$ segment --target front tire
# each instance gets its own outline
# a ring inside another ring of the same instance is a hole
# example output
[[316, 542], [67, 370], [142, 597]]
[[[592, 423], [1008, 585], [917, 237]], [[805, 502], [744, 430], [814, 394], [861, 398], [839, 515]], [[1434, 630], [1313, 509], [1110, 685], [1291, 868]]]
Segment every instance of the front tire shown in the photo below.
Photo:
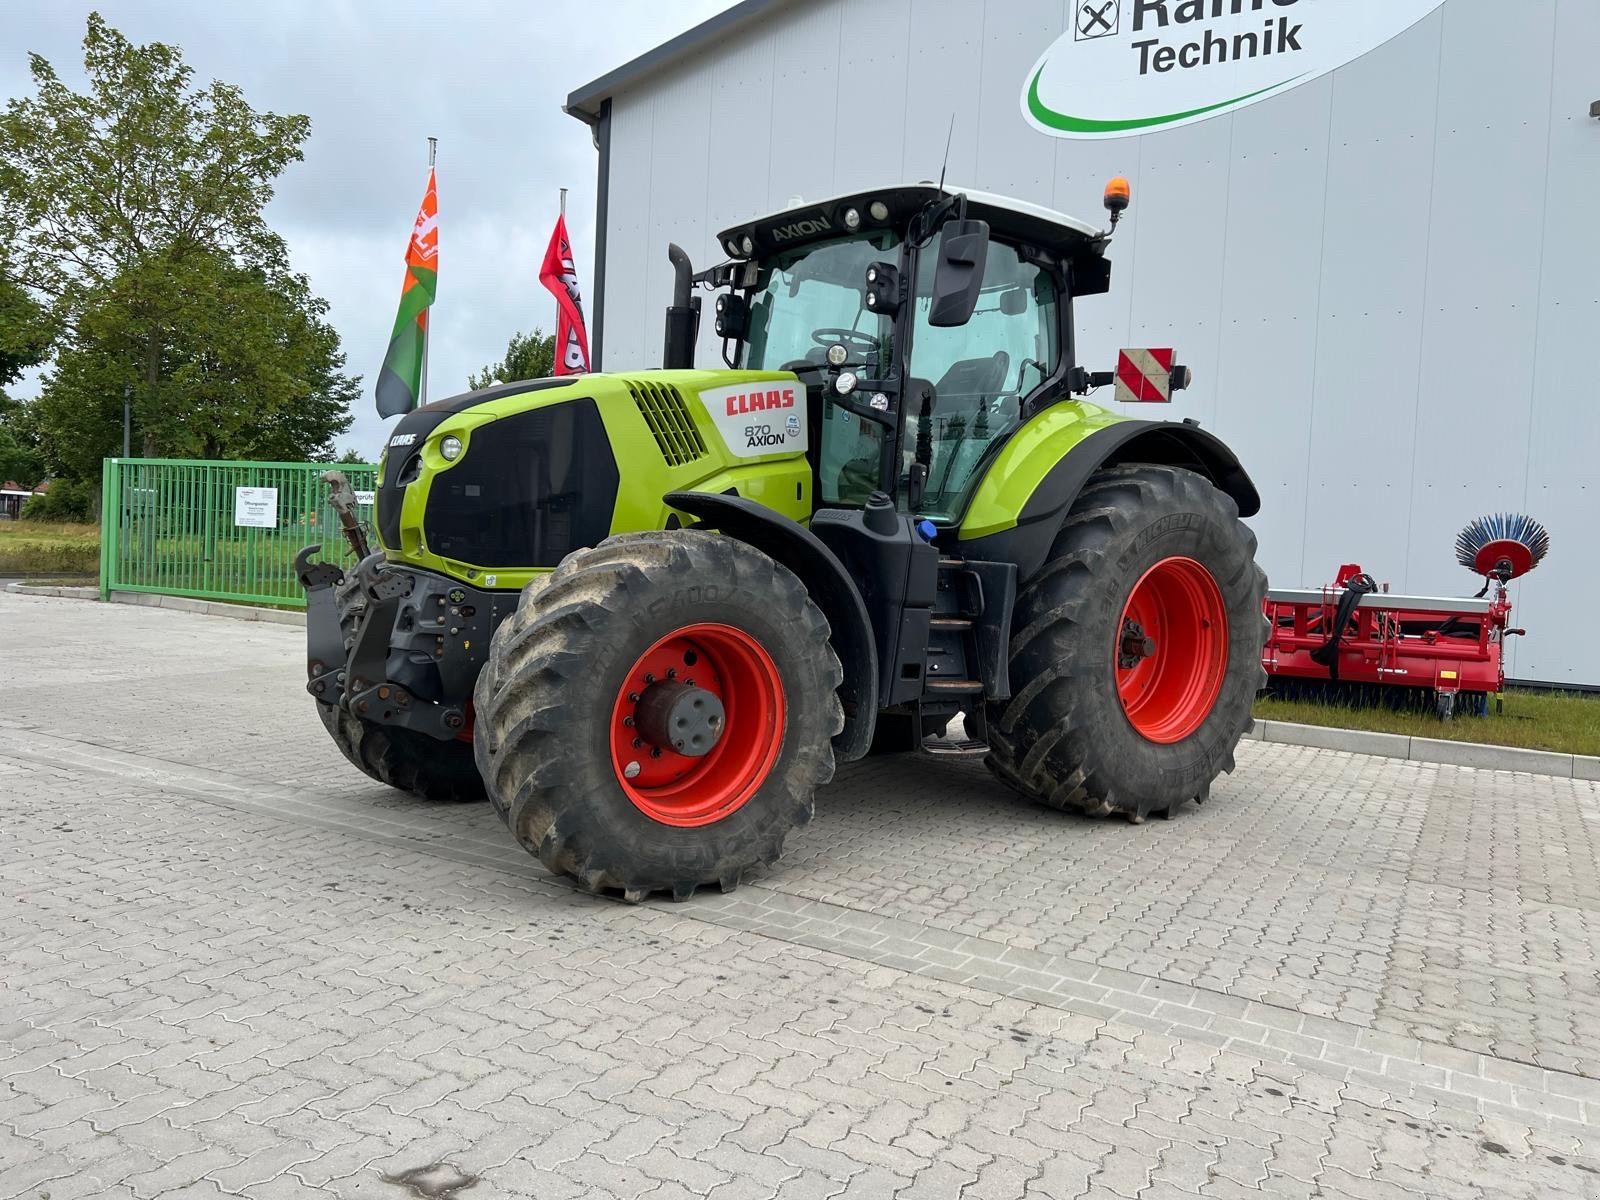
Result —
[[1270, 628], [1263, 612], [1267, 580], [1254, 559], [1256, 541], [1231, 499], [1193, 471], [1157, 466], [1120, 466], [1097, 471], [1073, 505], [1044, 566], [1025, 586], [1016, 603], [1010, 659], [1012, 698], [988, 708], [992, 772], [1011, 787], [1052, 807], [1095, 815], [1119, 813], [1139, 822], [1154, 812], [1166, 817], [1187, 800], [1203, 801], [1219, 774], [1233, 771], [1236, 743], [1253, 727], [1252, 704], [1265, 679], [1260, 656]]
[[789, 831], [811, 819], [814, 792], [834, 774], [831, 739], [844, 725], [836, 690], [843, 678], [824, 617], [792, 573], [752, 547], [713, 533], [681, 530], [622, 535], [575, 553], [525, 591], [517, 612], [498, 629], [476, 688], [476, 756], [492, 800], [513, 834], [553, 872], [570, 875], [591, 892], [618, 891], [631, 902], [661, 890], [683, 900], [705, 883], [732, 890], [752, 866], [777, 860]]

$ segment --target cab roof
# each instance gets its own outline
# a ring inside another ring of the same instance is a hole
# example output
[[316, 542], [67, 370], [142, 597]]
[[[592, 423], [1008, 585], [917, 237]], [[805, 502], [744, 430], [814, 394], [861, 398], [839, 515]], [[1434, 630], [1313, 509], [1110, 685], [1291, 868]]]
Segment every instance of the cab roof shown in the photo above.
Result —
[[[966, 195], [969, 218], [985, 220], [995, 235], [1022, 240], [1069, 258], [1103, 251], [1106, 234], [1090, 224], [1042, 206], [973, 189], [922, 183], [869, 189], [813, 203], [797, 203], [783, 211], [722, 230], [718, 239], [725, 251], [737, 258], [759, 257], [772, 250], [855, 233], [846, 223], [845, 214], [853, 208], [860, 216], [860, 229], [887, 228], [903, 231], [912, 218], [928, 204], [942, 196]], [[888, 210], [884, 218], [874, 219], [871, 208], [876, 201]], [[748, 236], [753, 249], [745, 250], [744, 243]]]

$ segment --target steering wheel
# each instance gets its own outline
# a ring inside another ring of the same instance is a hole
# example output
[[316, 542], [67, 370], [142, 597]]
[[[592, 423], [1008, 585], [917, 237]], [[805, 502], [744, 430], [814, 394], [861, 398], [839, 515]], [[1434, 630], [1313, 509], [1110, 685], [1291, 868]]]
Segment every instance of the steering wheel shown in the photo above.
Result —
[[852, 360], [872, 361], [882, 350], [882, 339], [861, 331], [839, 327], [824, 327], [813, 330], [812, 339], [817, 345], [825, 348], [832, 344], [844, 344]]

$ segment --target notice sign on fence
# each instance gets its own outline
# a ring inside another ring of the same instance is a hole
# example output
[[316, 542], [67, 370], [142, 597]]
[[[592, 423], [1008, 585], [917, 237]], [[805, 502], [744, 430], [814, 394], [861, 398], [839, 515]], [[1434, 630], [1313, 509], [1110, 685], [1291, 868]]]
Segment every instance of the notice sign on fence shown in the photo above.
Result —
[[243, 527], [276, 528], [278, 524], [278, 489], [274, 487], [235, 487], [234, 525]]

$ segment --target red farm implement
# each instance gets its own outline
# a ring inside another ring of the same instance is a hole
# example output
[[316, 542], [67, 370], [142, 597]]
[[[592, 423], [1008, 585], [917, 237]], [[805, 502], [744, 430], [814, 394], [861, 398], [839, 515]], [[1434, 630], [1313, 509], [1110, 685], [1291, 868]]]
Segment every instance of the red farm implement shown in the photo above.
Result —
[[1525, 632], [1509, 626], [1511, 608], [1505, 584], [1536, 566], [1548, 549], [1549, 535], [1529, 517], [1502, 515], [1476, 520], [1457, 538], [1457, 560], [1484, 578], [1484, 587], [1476, 596], [1462, 598], [1392, 594], [1353, 563], [1341, 567], [1333, 584], [1322, 588], [1270, 590], [1264, 607], [1272, 628], [1262, 656], [1274, 693], [1351, 703], [1411, 707], [1432, 700], [1440, 716], [1448, 719], [1457, 712], [1487, 716], [1489, 695], [1501, 692], [1505, 678], [1502, 655], [1505, 639]]

